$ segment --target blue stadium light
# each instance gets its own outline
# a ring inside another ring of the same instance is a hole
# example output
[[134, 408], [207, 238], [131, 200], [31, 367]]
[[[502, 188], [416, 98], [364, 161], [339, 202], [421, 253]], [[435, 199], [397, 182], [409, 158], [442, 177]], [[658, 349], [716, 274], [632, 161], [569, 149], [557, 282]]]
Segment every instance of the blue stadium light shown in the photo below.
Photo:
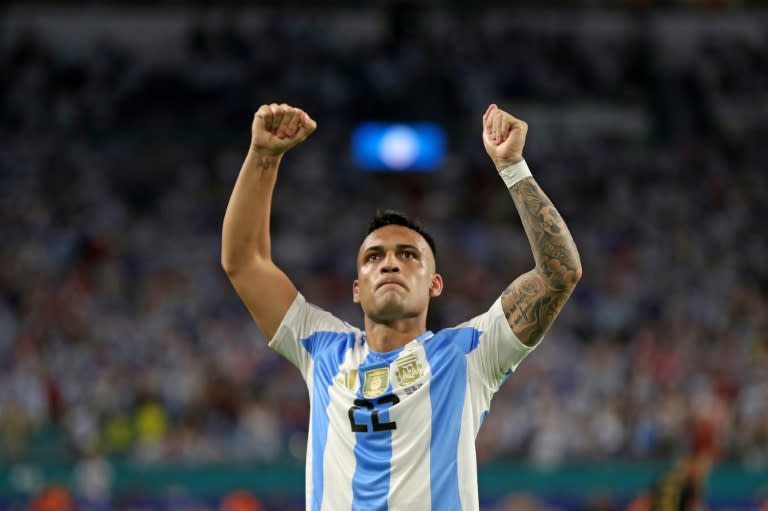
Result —
[[428, 172], [436, 170], [443, 162], [446, 144], [444, 130], [436, 123], [398, 123], [364, 122], [357, 126], [352, 135], [352, 156], [355, 164], [364, 170], [391, 172], [414, 171]]

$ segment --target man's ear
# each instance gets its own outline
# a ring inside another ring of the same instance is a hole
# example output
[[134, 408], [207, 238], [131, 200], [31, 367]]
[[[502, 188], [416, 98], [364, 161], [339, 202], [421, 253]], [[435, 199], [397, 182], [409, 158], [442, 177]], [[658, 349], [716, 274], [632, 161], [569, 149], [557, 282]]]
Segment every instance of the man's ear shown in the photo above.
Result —
[[356, 278], [353, 282], [352, 288], [353, 298], [353, 303], [360, 303], [359, 292], [359, 286], [358, 281]]
[[429, 289], [430, 297], [436, 297], [441, 295], [444, 287], [444, 283], [441, 274], [435, 273], [432, 277], [432, 281]]

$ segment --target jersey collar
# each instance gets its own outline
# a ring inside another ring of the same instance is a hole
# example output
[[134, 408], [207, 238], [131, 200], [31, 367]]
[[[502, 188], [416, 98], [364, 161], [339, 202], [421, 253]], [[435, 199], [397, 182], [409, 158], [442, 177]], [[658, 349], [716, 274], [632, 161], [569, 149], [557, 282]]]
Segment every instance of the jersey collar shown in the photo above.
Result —
[[[400, 348], [388, 353], [394, 353], [399, 352], [410, 347], [414, 347], [419, 344], [423, 344], [434, 336], [434, 332], [428, 330], [421, 334], [411, 341], [410, 341]], [[361, 339], [361, 344], [366, 344], [367, 340], [366, 333], [362, 332], [360, 339]]]

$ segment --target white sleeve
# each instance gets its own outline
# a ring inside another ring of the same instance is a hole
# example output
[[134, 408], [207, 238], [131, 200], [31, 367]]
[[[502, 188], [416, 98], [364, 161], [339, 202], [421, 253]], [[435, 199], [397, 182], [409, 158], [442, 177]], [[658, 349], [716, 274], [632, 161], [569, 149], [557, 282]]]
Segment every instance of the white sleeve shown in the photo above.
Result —
[[512, 330], [505, 315], [499, 298], [494, 303], [489, 310], [463, 323], [458, 327], [471, 327], [479, 332], [476, 348], [468, 356], [468, 363], [472, 372], [479, 377], [494, 393], [511, 373], [534, 348], [524, 345], [517, 337]]
[[306, 379], [312, 355], [320, 351], [332, 343], [340, 341], [339, 333], [357, 332], [355, 328], [324, 310], [307, 302], [301, 293], [298, 293], [285, 315], [276, 333], [269, 343], [269, 347], [283, 356], [299, 369], [302, 375]]

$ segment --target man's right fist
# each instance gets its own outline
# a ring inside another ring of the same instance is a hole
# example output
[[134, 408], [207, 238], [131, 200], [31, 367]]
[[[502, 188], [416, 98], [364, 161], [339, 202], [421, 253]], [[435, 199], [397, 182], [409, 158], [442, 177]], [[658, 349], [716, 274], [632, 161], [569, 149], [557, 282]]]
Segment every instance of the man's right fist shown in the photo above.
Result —
[[252, 134], [251, 145], [253, 150], [276, 156], [281, 155], [295, 145], [303, 141], [316, 129], [317, 125], [303, 110], [284, 104], [278, 105], [274, 103], [269, 105], [262, 105], [255, 114], [252, 126]]

